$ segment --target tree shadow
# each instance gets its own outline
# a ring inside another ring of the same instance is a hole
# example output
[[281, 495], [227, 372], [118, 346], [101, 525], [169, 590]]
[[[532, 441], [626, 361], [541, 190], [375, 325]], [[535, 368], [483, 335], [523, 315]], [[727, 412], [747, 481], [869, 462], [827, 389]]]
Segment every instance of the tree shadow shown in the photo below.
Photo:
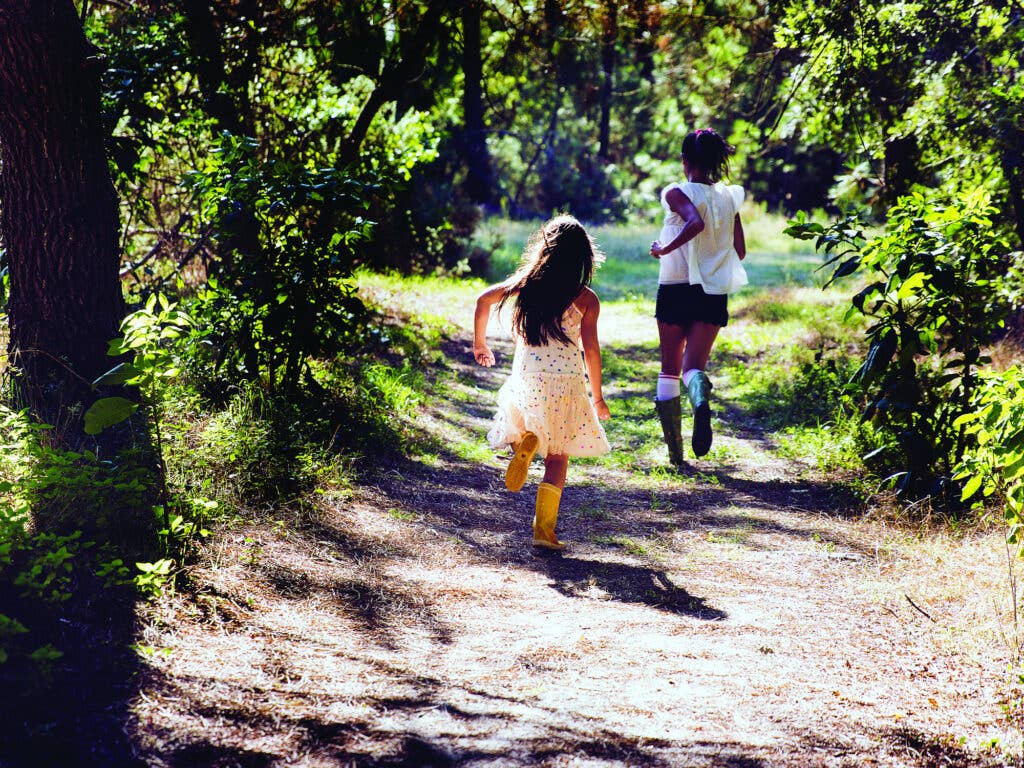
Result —
[[[130, 588], [97, 588], [93, 585], [75, 590], [53, 615], [32, 626], [32, 645], [49, 643], [64, 654], [53, 661], [32, 661], [20, 655], [0, 665], [0, 767], [5, 768], [126, 768], [144, 765], [124, 730], [129, 718], [129, 702], [134, 694], [139, 664], [131, 645], [135, 636], [134, 595]], [[9, 601], [0, 599], [0, 615], [10, 611]], [[36, 612], [37, 619], [47, 609], [41, 605]]]
[[[281, 764], [281, 754], [254, 749], [247, 741], [246, 733], [288, 733], [290, 742], [277, 748], [317, 764], [366, 766], [376, 768], [446, 768], [450, 766], [498, 764], [533, 765], [580, 761], [597, 761], [640, 768], [671, 768], [682, 765], [712, 768], [764, 768], [769, 765], [743, 745], [732, 742], [684, 741], [623, 735], [580, 715], [567, 722], [562, 711], [536, 704], [538, 720], [558, 716], [558, 725], [519, 724], [519, 712], [526, 700], [515, 697], [490, 694], [469, 687], [449, 686], [434, 677], [407, 677], [404, 682], [418, 689], [418, 695], [381, 698], [368, 693], [359, 698], [368, 711], [388, 712], [390, 723], [354, 718], [333, 721], [307, 715], [309, 707], [329, 705], [334, 698], [328, 691], [307, 692], [305, 706], [266, 713], [244, 707], [245, 689], [221, 691], [234, 706], [213, 706], [195, 699], [169, 679], [154, 676], [156, 691], [179, 702], [178, 706], [222, 723], [217, 735], [200, 732], [173, 735], [164, 748], [152, 747], [150, 756], [162, 764], [186, 766], [237, 766], [259, 768]], [[450, 735], [425, 736], [421, 726], [402, 727], [402, 718], [414, 722], [422, 715], [436, 717], [439, 723], [459, 723], [461, 727], [443, 727]], [[475, 739], [468, 748], [466, 735], [482, 729], [496, 734], [489, 739]], [[472, 700], [472, 710], [450, 703], [449, 696]]]
[[[883, 729], [874, 733], [872, 740], [879, 745], [885, 758], [893, 764], [913, 768], [1002, 768], [1008, 764], [1002, 755], [996, 751], [978, 752], [965, 747], [952, 736], [939, 736], [926, 734], [918, 730], [905, 726], [904, 727]], [[830, 753], [838, 756], [859, 752], [856, 746], [839, 736], [810, 733], [804, 733], [800, 740], [802, 744], [818, 753]]]

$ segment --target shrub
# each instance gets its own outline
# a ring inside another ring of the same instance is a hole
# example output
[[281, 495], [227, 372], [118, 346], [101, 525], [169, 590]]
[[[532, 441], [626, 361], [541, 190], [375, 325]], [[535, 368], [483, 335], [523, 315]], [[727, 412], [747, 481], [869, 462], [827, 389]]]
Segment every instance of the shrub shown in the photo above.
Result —
[[850, 313], [861, 313], [869, 319], [867, 353], [853, 380], [868, 399], [863, 415], [887, 436], [886, 444], [868, 457], [899, 470], [893, 473], [899, 492], [914, 496], [941, 493], [973, 439], [956, 420], [972, 410], [979, 368], [989, 362], [981, 350], [1002, 328], [1009, 309], [1001, 281], [1015, 256], [994, 225], [995, 211], [985, 190], [977, 189], [949, 202], [935, 193], [916, 193], [903, 199], [890, 211], [885, 233], [869, 241], [859, 220], [853, 215], [826, 227], [799, 216], [786, 231], [799, 239], [813, 239], [832, 265], [832, 281], [857, 273], [865, 276], [868, 283], [853, 296]]

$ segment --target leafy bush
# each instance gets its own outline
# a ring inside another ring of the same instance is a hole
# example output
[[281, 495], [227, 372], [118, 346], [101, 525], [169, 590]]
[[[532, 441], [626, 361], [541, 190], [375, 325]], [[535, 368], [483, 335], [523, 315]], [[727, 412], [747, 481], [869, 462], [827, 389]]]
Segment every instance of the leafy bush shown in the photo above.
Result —
[[231, 383], [239, 380], [262, 381], [269, 390], [295, 390], [307, 373], [311, 356], [331, 356], [362, 347], [374, 332], [367, 327], [368, 313], [348, 278], [356, 262], [354, 245], [368, 238], [372, 223], [359, 215], [369, 185], [331, 168], [315, 168], [282, 159], [261, 157], [255, 141], [224, 134], [202, 169], [191, 176], [191, 184], [201, 198], [203, 211], [219, 234], [221, 259], [206, 286], [200, 290], [190, 309], [198, 321], [191, 340], [200, 379]]
[[897, 470], [893, 475], [900, 493], [916, 495], [941, 493], [972, 440], [957, 420], [972, 410], [979, 368], [989, 361], [981, 351], [1002, 328], [1009, 311], [1002, 280], [1015, 256], [993, 225], [994, 210], [984, 189], [962, 194], [955, 203], [934, 194], [915, 193], [901, 200], [890, 212], [885, 234], [869, 241], [855, 215], [826, 226], [798, 217], [786, 231], [798, 239], [813, 239], [833, 267], [831, 281], [858, 273], [868, 281], [853, 297], [850, 313], [861, 313], [869, 319], [867, 353], [853, 380], [868, 399], [863, 415], [887, 436], [885, 445], [869, 457]]
[[[104, 590], [130, 586], [131, 578], [121, 559], [126, 541], [140, 551], [139, 529], [153, 531], [153, 525], [140, 522], [127, 531], [117, 528], [131, 515], [137, 513], [153, 480], [152, 473], [127, 462], [125, 466], [88, 454], [56, 450], [47, 445], [48, 427], [33, 422], [26, 413], [0, 407], [0, 673], [7, 664], [16, 665], [26, 684], [32, 684], [63, 654], [61, 639], [72, 622], [68, 617], [84, 607], [70, 604], [72, 597], [84, 597], [86, 603]], [[53, 512], [45, 517], [61, 530], [38, 530], [32, 516], [41, 505]]]
[[986, 372], [981, 375], [972, 411], [961, 416], [956, 421], [956, 425], [974, 438], [974, 445], [965, 454], [955, 477], [964, 482], [961, 496], [962, 500], [976, 499], [978, 503], [987, 498], [997, 499], [1002, 505], [1009, 528], [1009, 540], [1020, 544], [1021, 532], [1024, 528], [1024, 387], [1020, 386], [1024, 369], [1016, 366], [1002, 372]]

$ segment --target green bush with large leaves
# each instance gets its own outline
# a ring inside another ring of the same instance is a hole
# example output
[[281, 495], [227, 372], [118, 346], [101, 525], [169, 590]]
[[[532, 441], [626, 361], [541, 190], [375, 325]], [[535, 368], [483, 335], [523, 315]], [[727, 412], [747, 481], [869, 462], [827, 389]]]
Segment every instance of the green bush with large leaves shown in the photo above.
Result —
[[858, 274], [865, 282], [853, 297], [850, 312], [863, 313], [869, 320], [866, 355], [851, 383], [862, 392], [865, 404], [863, 415], [887, 435], [887, 445], [866, 457], [891, 470], [899, 492], [912, 496], [942, 493], [964, 455], [974, 444], [974, 436], [965, 429], [960, 417], [973, 411], [979, 368], [989, 362], [982, 350], [1002, 331], [1011, 306], [1002, 280], [1018, 255], [993, 227], [995, 211], [985, 190], [975, 188], [948, 204], [939, 193], [915, 193], [904, 198], [890, 210], [885, 233], [869, 239], [856, 215], [826, 226], [798, 217], [786, 231], [797, 239], [813, 239], [832, 269], [831, 281]]
[[222, 263], [199, 293], [191, 311], [205, 322], [197, 324], [193, 334], [205, 352], [195, 356], [207, 380], [260, 380], [270, 389], [295, 389], [309, 373], [308, 361], [311, 356], [331, 356], [359, 349], [367, 344], [369, 313], [348, 278], [356, 262], [355, 244], [367, 240], [373, 223], [359, 215], [371, 185], [333, 168], [320, 168], [283, 159], [262, 157], [255, 141], [225, 134], [203, 167], [189, 178], [201, 201], [203, 211], [222, 238]]
[[975, 401], [975, 408], [957, 419], [956, 425], [974, 438], [974, 444], [963, 458], [956, 477], [964, 483], [961, 496], [964, 501], [974, 498], [979, 503], [988, 498], [994, 498], [1002, 504], [1009, 529], [1009, 540], [1020, 544], [1020, 532], [1024, 529], [1024, 388], [1020, 384], [1024, 371], [1020, 366], [1014, 366], [1002, 372], [987, 372], [981, 375]]

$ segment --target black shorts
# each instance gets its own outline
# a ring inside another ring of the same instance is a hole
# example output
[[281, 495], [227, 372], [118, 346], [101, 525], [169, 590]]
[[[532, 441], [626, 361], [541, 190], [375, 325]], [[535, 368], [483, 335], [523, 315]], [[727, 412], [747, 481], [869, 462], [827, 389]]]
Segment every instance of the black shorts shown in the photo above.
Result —
[[727, 295], [711, 295], [705, 293], [701, 285], [682, 284], [660, 284], [658, 288], [655, 317], [660, 322], [686, 327], [697, 321], [704, 322], [723, 327], [728, 324]]

